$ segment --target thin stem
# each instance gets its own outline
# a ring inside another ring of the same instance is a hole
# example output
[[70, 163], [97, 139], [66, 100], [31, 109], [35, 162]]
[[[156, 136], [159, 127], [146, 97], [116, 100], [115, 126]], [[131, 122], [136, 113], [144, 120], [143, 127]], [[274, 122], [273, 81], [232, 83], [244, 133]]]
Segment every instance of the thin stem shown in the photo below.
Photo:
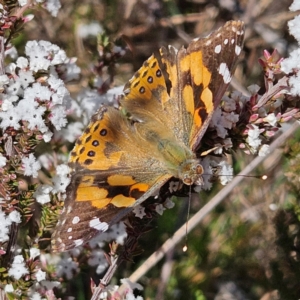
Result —
[[[247, 175], [252, 172], [256, 167], [264, 160], [269, 156], [260, 157], [258, 156], [242, 171], [228, 184], [216, 195], [193, 216], [189, 221], [188, 232], [192, 230], [201, 222], [204, 217], [214, 209], [217, 205], [223, 201], [234, 188], [236, 186], [245, 179], [242, 175]], [[136, 282], [164, 257], [165, 254], [173, 248], [185, 237], [186, 233], [186, 227], [184, 224], [173, 236], [173, 237], [169, 239], [154, 253], [128, 278], [132, 282]], [[299, 124], [296, 121], [294, 124], [279, 136], [274, 141], [270, 146], [270, 153], [282, 145], [288, 138], [292, 136], [295, 131], [299, 128]]]

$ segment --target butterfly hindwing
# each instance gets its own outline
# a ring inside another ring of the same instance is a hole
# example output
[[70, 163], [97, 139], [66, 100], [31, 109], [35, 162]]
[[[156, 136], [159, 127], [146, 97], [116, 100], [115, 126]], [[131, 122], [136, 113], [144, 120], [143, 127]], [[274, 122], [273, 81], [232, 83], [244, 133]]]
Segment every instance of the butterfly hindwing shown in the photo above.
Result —
[[122, 105], [132, 115], [146, 122], [150, 119], [162, 124], [171, 131], [178, 141], [195, 151], [207, 127], [215, 109], [219, 104], [235, 70], [235, 66], [243, 45], [244, 25], [242, 21], [230, 21], [207, 37], [193, 40], [188, 47], [177, 50], [173, 47], [161, 48], [158, 54], [151, 56], [142, 67], [126, 85], [124, 90], [125, 96]]
[[[78, 139], [70, 158], [70, 167], [72, 168], [71, 181], [67, 189], [65, 205], [59, 222], [52, 237], [52, 251], [64, 251], [84, 243], [99, 232], [103, 232], [111, 225], [119, 221], [136, 205], [147, 198], [172, 176], [167, 174], [161, 162], [154, 157], [149, 150], [136, 140], [134, 126], [122, 115], [121, 111], [111, 107], [102, 107], [92, 120], [82, 137]], [[134, 158], [131, 153], [135, 153]]]

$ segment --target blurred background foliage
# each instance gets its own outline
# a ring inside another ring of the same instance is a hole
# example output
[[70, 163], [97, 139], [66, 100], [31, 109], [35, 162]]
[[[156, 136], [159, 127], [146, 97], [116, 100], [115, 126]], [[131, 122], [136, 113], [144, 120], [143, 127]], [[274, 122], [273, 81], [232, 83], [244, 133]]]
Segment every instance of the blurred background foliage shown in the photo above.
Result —
[[[256, 178], [245, 178], [241, 184], [233, 189], [231, 195], [210, 214], [206, 216], [202, 223], [188, 236], [188, 251], [183, 254], [182, 245], [177, 247], [143, 277], [138, 281], [144, 286], [143, 299], [186, 299], [209, 300], [272, 299], [295, 300], [300, 298], [299, 227], [299, 194], [300, 150], [298, 133], [282, 149], [278, 149], [267, 158], [254, 175], [268, 174], [266, 182]], [[98, 59], [97, 39], [95, 33], [102, 32], [114, 43], [127, 49], [126, 53], [115, 65], [114, 81], [109, 85], [117, 86], [125, 83], [149, 56], [160, 47], [170, 44], [179, 47], [188, 43], [192, 38], [205, 35], [232, 19], [243, 19], [246, 23], [246, 32], [244, 52], [237, 68], [234, 88], [243, 92], [249, 84], [258, 84], [264, 93], [264, 82], [263, 73], [258, 63], [264, 49], [272, 50], [276, 48], [282, 56], [286, 56], [296, 45], [292, 37], [288, 35], [286, 22], [296, 15], [287, 10], [292, 1], [252, 0], [191, 0], [165, 1], [153, 0], [106, 1], [86, 0], [79, 1], [69, 0], [61, 0], [62, 6], [57, 18], [53, 18], [44, 10], [34, 11], [35, 18], [25, 25], [23, 33], [13, 42], [19, 47], [30, 39], [47, 40], [65, 49], [69, 57], [77, 57], [82, 73], [81, 80], [68, 86], [73, 96], [83, 87], [88, 85], [94, 74], [91, 67]], [[117, 276], [121, 278], [127, 277], [139, 266], [173, 234], [177, 228], [185, 222], [187, 211], [187, 200], [178, 198], [174, 208], [165, 212], [163, 216], [158, 218], [153, 230], [143, 237], [140, 241], [142, 253], [131, 262], [124, 263], [118, 271]], [[217, 183], [212, 190], [192, 199], [191, 214], [200, 209], [222, 187]], [[232, 155], [232, 161], [236, 172], [243, 169], [254, 157], [238, 151]], [[77, 277], [77, 288], [82, 291], [88, 282], [82, 275]], [[84, 299], [83, 292], [77, 299]]]

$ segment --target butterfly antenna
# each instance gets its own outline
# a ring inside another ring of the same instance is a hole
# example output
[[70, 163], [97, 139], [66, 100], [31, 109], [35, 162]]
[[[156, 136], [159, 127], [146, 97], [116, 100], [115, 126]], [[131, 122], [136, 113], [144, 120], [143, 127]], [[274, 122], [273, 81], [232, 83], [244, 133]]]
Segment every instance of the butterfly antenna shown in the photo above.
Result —
[[190, 214], [191, 200], [191, 184], [189, 187], [189, 192], [188, 207], [187, 211], [186, 226], [186, 236], [185, 234], [186, 239], [185, 244], [183, 248], [183, 252], [186, 252], [188, 248], [187, 243], [188, 245], [188, 223]]

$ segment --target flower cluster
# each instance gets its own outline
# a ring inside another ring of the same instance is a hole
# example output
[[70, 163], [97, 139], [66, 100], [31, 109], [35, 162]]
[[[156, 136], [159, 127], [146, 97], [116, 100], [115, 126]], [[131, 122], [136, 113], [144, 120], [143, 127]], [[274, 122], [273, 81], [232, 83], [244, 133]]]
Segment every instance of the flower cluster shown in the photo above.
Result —
[[99, 299], [104, 300], [116, 299], [125, 300], [143, 300], [143, 297], [134, 295], [134, 290], [143, 290], [143, 288], [140, 284], [136, 283], [132, 283], [129, 279], [121, 279], [121, 286], [108, 286], [101, 294]]

